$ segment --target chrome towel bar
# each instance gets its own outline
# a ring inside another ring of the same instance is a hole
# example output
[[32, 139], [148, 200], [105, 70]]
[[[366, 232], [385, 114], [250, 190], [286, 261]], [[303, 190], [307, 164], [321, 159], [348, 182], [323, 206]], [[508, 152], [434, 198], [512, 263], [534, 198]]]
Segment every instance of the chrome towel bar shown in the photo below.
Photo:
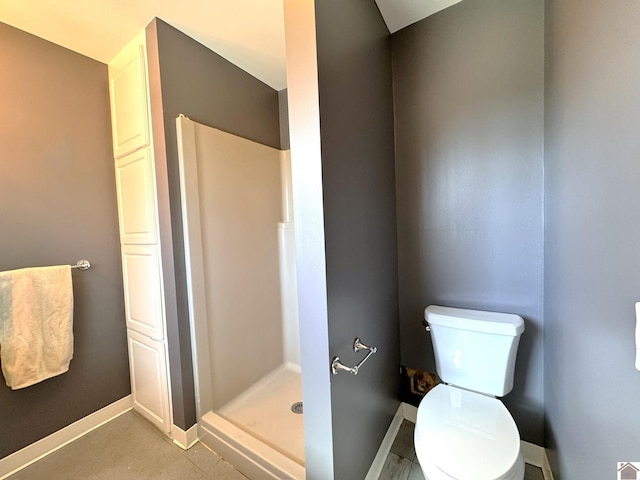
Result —
[[335, 375], [342, 371], [348, 372], [357, 375], [359, 370], [362, 366], [370, 357], [372, 355], [377, 352], [377, 347], [370, 347], [366, 345], [361, 342], [360, 338], [356, 337], [354, 340], [353, 347], [354, 352], [357, 353], [363, 350], [368, 350], [367, 355], [356, 365], [352, 367], [349, 367], [341, 363], [338, 356], [333, 357], [331, 364], [331, 372]]
[[73, 269], [78, 269], [83, 271], [88, 270], [91, 266], [90, 262], [87, 260], [82, 259], [84, 260], [79, 260], [75, 265], [71, 265], [70, 268]]

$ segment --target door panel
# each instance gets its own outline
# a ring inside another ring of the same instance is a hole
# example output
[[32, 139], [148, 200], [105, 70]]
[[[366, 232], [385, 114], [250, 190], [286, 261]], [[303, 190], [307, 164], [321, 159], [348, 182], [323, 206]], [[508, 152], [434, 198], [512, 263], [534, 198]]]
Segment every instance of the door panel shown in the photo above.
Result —
[[134, 409], [166, 433], [170, 432], [171, 426], [169, 407], [169, 395], [167, 389], [168, 382], [167, 373], [167, 356], [166, 347], [163, 342], [156, 341], [129, 329], [128, 334], [128, 341], [132, 390]]
[[122, 257], [127, 327], [157, 340], [164, 340], [165, 334], [163, 287], [162, 282], [159, 248], [154, 245], [122, 245]]

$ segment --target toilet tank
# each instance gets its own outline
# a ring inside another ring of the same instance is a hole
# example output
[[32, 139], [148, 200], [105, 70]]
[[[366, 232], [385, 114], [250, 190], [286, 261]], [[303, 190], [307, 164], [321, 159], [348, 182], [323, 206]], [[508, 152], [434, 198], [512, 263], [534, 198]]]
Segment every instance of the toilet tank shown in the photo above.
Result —
[[524, 321], [519, 315], [447, 307], [432, 305], [425, 309], [425, 319], [430, 327], [438, 375], [445, 383], [481, 393], [498, 397], [504, 396], [512, 390], [516, 355], [520, 337], [524, 330]]

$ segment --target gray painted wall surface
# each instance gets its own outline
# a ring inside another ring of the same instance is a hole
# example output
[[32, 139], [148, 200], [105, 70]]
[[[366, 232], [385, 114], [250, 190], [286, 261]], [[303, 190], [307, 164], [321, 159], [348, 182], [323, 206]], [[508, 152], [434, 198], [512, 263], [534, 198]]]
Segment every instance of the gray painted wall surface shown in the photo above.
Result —
[[280, 149], [284, 150], [288, 150], [290, 147], [289, 118], [288, 107], [288, 96], [287, 89], [284, 89], [278, 92], [279, 108], [280, 141]]
[[364, 478], [399, 404], [399, 351], [393, 119], [390, 46], [388, 32], [374, 2], [350, 2], [322, 0], [315, 3], [324, 207], [327, 291], [330, 353], [349, 365], [355, 365], [364, 354], [355, 355], [352, 349], [353, 339], [359, 335], [364, 343], [378, 346], [378, 351], [356, 376], [345, 373], [331, 377], [334, 472], [336, 479]]
[[542, 326], [543, 230], [542, 220], [543, 170], [543, 3], [538, 0], [487, 0], [462, 2], [392, 35], [396, 144], [400, 319], [402, 364], [436, 372], [431, 341], [420, 324], [425, 306], [433, 304], [515, 313], [524, 316], [526, 329], [519, 346], [514, 389], [503, 399], [515, 419], [523, 439], [542, 446], [543, 438], [543, 349]]
[[[280, 144], [278, 92], [163, 21], [156, 18], [148, 27], [147, 34], [151, 78], [150, 82], [154, 128], [156, 155], [166, 155], [164, 167], [167, 185], [165, 210], [161, 211], [162, 236], [170, 235], [173, 252], [172, 258], [163, 258], [163, 265], [169, 265], [176, 276], [166, 279], [164, 284], [176, 287], [167, 294], [172, 295], [175, 308], [167, 309], [167, 323], [174, 420], [175, 424], [184, 429], [191, 427], [196, 421], [193, 375], [187, 303], [183, 237], [179, 187], [179, 177], [175, 118], [181, 113], [195, 121], [277, 148]], [[164, 130], [157, 133], [156, 129], [160, 122], [155, 119], [163, 121]]]
[[547, 446], [556, 479], [615, 478], [616, 462], [640, 459], [640, 416], [637, 411], [640, 394], [640, 373], [634, 367], [634, 302], [640, 301], [640, 212], [640, 87], [640, 2], [619, 0], [610, 2], [568, 0], [546, 2], [546, 37], [545, 234], [545, 391]]
[[74, 354], [69, 372], [24, 389], [13, 391], [4, 385], [0, 385], [0, 458], [20, 449], [129, 394], [130, 390], [117, 214], [114, 168], [111, 140], [107, 69], [105, 65], [16, 29], [0, 23], [0, 115], [2, 122], [0, 135], [0, 270], [71, 263], [86, 257], [92, 264], [90, 271], [73, 271], [74, 303]]

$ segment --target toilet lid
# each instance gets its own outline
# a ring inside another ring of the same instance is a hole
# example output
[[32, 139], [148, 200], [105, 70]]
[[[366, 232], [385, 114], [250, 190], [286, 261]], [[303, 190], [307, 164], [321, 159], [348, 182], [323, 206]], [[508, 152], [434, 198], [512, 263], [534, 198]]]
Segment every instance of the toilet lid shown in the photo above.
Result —
[[418, 409], [415, 438], [418, 458], [425, 457], [446, 474], [457, 479], [487, 480], [500, 478], [509, 473], [518, 459], [520, 448], [519, 432], [510, 414], [500, 400], [451, 386], [441, 384], [432, 389], [423, 399]]

